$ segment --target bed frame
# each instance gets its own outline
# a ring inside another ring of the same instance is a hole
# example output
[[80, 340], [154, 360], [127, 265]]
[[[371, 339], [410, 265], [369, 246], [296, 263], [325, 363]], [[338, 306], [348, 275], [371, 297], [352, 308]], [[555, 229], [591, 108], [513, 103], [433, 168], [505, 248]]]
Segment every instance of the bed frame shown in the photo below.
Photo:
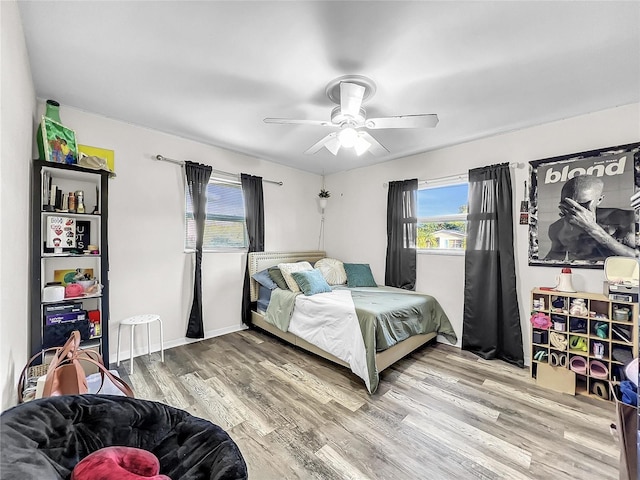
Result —
[[[305, 260], [313, 263], [327, 255], [324, 251], [305, 251], [301, 252], [259, 252], [249, 253], [249, 270], [250, 276], [258, 272], [281, 263], [291, 263]], [[376, 354], [376, 365], [379, 373], [402, 358], [436, 337], [438, 333], [434, 333], [415, 335], [383, 351]], [[254, 325], [292, 344], [340, 365], [350, 368], [348, 364], [333, 355], [298, 337], [289, 332], [285, 332], [265, 321], [263, 314], [253, 310], [252, 315], [252, 321]], [[256, 302], [258, 298], [258, 283], [251, 278], [250, 287], [251, 301]]]

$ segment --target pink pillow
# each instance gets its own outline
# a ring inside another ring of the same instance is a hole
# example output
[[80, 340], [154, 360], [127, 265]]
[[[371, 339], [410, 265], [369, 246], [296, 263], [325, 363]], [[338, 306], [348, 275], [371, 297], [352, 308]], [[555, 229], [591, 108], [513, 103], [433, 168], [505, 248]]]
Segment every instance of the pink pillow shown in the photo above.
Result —
[[75, 467], [71, 476], [71, 480], [138, 480], [142, 479], [153, 480], [171, 480], [168, 476], [159, 474], [160, 467], [159, 462], [155, 455], [150, 452], [138, 448], [119, 446], [113, 446], [100, 449], [92, 453], [80, 461]]

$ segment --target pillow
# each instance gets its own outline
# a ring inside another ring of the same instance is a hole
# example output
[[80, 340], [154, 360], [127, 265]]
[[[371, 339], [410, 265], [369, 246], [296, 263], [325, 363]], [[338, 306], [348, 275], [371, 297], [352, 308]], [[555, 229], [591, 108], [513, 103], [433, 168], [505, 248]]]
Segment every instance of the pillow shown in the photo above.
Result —
[[112, 446], [97, 450], [82, 459], [74, 468], [70, 480], [132, 480], [136, 479], [157, 480], [171, 480], [168, 476], [159, 474], [160, 466], [158, 458], [151, 452], [136, 448], [121, 446]]
[[341, 285], [347, 283], [347, 278], [343, 263], [342, 261], [330, 258], [324, 258], [317, 261], [314, 267], [319, 270], [329, 285]]
[[271, 298], [272, 290], [267, 288], [262, 285], [259, 285], [259, 292], [257, 302], [257, 310], [259, 311], [266, 312]]
[[310, 263], [306, 261], [301, 262], [293, 263], [282, 263], [278, 264], [278, 268], [279, 268], [290, 290], [294, 292], [300, 292], [300, 288], [290, 273], [306, 270], [312, 270], [313, 268]]
[[377, 287], [377, 285], [372, 274], [369, 264], [357, 264], [343, 263], [347, 278], [347, 287]]
[[291, 273], [292, 277], [305, 295], [309, 296], [320, 293], [331, 292], [331, 288], [324, 278], [319, 270], [314, 269], [310, 270], [306, 270], [294, 272]]
[[266, 269], [252, 275], [252, 278], [262, 286], [268, 288], [266, 289], [272, 290], [278, 287], [278, 286], [273, 280], [270, 276], [268, 270]]
[[268, 267], [268, 273], [271, 279], [276, 283], [277, 287], [287, 291], [289, 288], [282, 274], [282, 273], [278, 267]]

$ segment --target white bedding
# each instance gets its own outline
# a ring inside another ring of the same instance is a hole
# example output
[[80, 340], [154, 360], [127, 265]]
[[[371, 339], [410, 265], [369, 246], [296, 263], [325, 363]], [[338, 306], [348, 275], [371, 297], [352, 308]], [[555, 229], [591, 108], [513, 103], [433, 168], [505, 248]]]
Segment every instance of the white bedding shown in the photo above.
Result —
[[330, 353], [349, 364], [353, 373], [363, 379], [370, 393], [371, 392], [369, 376], [367, 365], [365, 347], [359, 323], [350, 291], [346, 290], [334, 290], [334, 291], [310, 296], [298, 295], [295, 300], [295, 307], [289, 325], [288, 331], [316, 346]]

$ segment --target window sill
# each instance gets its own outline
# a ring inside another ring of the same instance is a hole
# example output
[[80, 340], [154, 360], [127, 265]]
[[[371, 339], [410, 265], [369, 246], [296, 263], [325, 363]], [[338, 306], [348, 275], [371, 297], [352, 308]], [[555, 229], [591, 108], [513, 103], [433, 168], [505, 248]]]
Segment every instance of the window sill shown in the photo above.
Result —
[[465, 256], [465, 249], [418, 249], [417, 252], [418, 254], [431, 255], [436, 255], [457, 256]]
[[[249, 251], [246, 247], [244, 248], [231, 248], [209, 249], [203, 249], [202, 253], [236, 253], [245, 254]], [[184, 252], [186, 254], [191, 254], [196, 252], [196, 249], [185, 249]]]

